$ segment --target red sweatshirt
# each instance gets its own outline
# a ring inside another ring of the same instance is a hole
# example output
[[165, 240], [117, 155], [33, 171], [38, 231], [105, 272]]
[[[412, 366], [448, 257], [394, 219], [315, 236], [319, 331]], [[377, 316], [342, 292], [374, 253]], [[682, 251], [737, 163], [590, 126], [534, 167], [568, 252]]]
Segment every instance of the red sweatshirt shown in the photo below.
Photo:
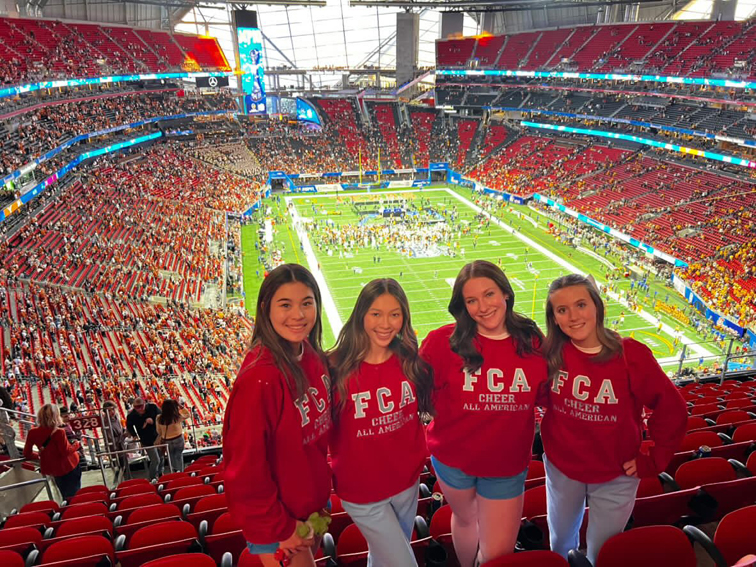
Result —
[[423, 342], [419, 354], [433, 366], [435, 386], [434, 403], [436, 415], [427, 430], [428, 446], [432, 454], [444, 464], [460, 469], [469, 475], [483, 477], [505, 477], [520, 474], [530, 463], [535, 428], [534, 407], [538, 391], [547, 379], [546, 361], [540, 355], [517, 356], [513, 338], [495, 340], [478, 335], [474, 343], [484, 359], [481, 369], [471, 374], [465, 371], [463, 359], [451, 350], [449, 339], [455, 326], [451, 324], [431, 332]]
[[355, 374], [347, 382], [347, 400], [334, 425], [331, 436], [331, 452], [336, 491], [342, 499], [352, 503], [363, 504], [380, 501], [404, 491], [417, 482], [427, 456], [427, 450], [424, 431], [418, 415], [418, 404], [414, 385], [405, 377], [399, 357], [393, 356], [381, 364], [362, 363]]
[[40, 470], [42, 474], [60, 477], [72, 471], [79, 462], [78, 444], [69, 444], [64, 429], [60, 428], [53, 429], [48, 427], [34, 427], [29, 432], [25, 444], [23, 453], [25, 458], [30, 459], [34, 458], [34, 446], [38, 448], [40, 463]]
[[331, 425], [330, 381], [323, 363], [309, 344], [305, 343], [304, 355], [300, 363], [311, 385], [306, 395], [295, 401], [283, 373], [277, 367], [270, 353], [266, 348], [258, 361], [256, 351], [247, 355], [237, 376], [226, 411], [223, 430], [225, 474], [225, 490], [228, 495], [229, 510], [250, 543], [269, 544], [285, 540], [293, 534], [297, 520], [305, 520], [313, 512], [318, 511], [327, 505], [331, 489], [331, 472], [327, 462], [328, 433]]
[[[594, 355], [582, 353], [570, 341], [564, 345], [562, 370], [548, 391], [548, 409], [541, 425], [542, 437], [547, 458], [564, 474], [574, 480], [585, 483], [604, 483], [624, 474], [623, 463], [636, 458], [639, 477], [653, 476], [664, 470], [685, 435], [687, 419], [686, 404], [674, 385], [661, 369], [647, 346], [629, 338], [623, 338], [624, 355], [602, 363], [593, 362]], [[654, 411], [647, 425], [654, 444], [648, 455], [640, 453], [642, 434], [641, 412], [644, 405]]]

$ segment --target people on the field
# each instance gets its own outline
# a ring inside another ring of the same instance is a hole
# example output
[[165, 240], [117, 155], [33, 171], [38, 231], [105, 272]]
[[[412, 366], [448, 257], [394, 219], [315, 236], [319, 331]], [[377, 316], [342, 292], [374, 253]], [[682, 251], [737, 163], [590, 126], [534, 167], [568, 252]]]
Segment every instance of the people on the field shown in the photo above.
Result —
[[[655, 476], [664, 470], [682, 440], [686, 430], [687, 412], [684, 400], [661, 368], [648, 347], [631, 338], [623, 338], [605, 327], [605, 313], [603, 301], [593, 281], [581, 275], [572, 274], [555, 279], [550, 285], [546, 309], [547, 335], [543, 350], [548, 361], [550, 382], [546, 397], [547, 410], [541, 428], [545, 456], [548, 520], [551, 549], [566, 557], [570, 549], [578, 548], [585, 506], [590, 509], [587, 533], [587, 557], [593, 564], [603, 543], [611, 536], [623, 531], [632, 511], [640, 478]], [[651, 446], [642, 445], [643, 431], [642, 411], [645, 406], [653, 411], [647, 423]]]
[[247, 540], [249, 551], [259, 557], [265, 567], [278, 567], [277, 551], [287, 556], [292, 567], [314, 566], [312, 550], [316, 542], [306, 521], [311, 514], [323, 510], [328, 504], [331, 491], [331, 471], [327, 461], [328, 436], [331, 426], [330, 380], [321, 347], [321, 298], [317, 282], [308, 270], [296, 264], [285, 264], [273, 269], [261, 285], [257, 302], [256, 322], [250, 349], [242, 364], [232, 391], [225, 417], [223, 432], [225, 487], [231, 513]]
[[413, 567], [417, 565], [410, 541], [417, 511], [419, 478], [427, 459], [426, 435], [418, 412], [430, 413], [433, 384], [430, 366], [419, 357], [417, 337], [412, 326], [407, 297], [397, 281], [390, 278], [372, 280], [362, 288], [351, 315], [340, 332], [336, 345], [328, 354], [333, 378], [334, 426], [331, 436], [331, 450], [335, 489], [345, 510], [366, 538], [369, 547], [368, 566], [373, 567]]
[[547, 381], [547, 366], [539, 351], [543, 336], [533, 321], [514, 311], [515, 294], [507, 278], [498, 266], [485, 260], [476, 260], [462, 268], [454, 284], [449, 309], [456, 321], [431, 332], [423, 342], [419, 353], [433, 367], [435, 388], [434, 400], [435, 417], [428, 428], [428, 444], [434, 468], [445, 497], [452, 509], [452, 536], [456, 553], [462, 567], [469, 567], [513, 552], [521, 520], [525, 479], [530, 461], [535, 429], [534, 409], [537, 394]]

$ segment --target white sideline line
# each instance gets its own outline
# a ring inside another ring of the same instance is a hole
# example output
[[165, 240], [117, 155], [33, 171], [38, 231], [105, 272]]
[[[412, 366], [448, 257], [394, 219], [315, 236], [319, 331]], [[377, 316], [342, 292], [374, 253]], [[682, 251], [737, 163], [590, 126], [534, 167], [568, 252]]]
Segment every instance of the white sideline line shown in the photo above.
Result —
[[284, 197], [291, 216], [294, 228], [301, 241], [304, 254], [310, 269], [316, 280], [320, 289], [324, 310], [334, 334], [334, 339], [338, 338], [338, 336], [343, 324], [332, 296], [329, 288], [322, 273], [318, 268], [318, 262], [313, 250], [306, 231], [302, 228], [303, 224], [299, 222], [300, 218], [296, 207], [288, 207], [291, 197]]
[[[555, 262], [573, 273], [578, 273], [585, 276], [584, 272], [564, 259], [557, 256], [533, 240], [510, 227], [500, 220], [452, 190], [447, 188], [446, 190], [450, 195], [477, 212], [482, 212], [500, 227], [514, 236], [553, 260]], [[682, 335], [681, 342], [689, 346], [690, 349], [700, 356], [714, 356], [714, 354]], [[653, 315], [643, 310], [635, 313], [654, 326], [658, 325]], [[613, 292], [607, 292], [608, 296], [625, 306], [629, 307], [626, 301]], [[672, 327], [662, 322], [662, 330], [673, 338], [675, 332]]]

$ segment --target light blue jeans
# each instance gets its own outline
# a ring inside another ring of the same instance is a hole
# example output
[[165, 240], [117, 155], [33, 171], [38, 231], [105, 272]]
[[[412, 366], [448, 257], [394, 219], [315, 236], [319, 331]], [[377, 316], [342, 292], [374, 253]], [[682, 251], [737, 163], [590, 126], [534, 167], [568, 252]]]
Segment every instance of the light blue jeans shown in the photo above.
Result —
[[586, 537], [587, 543], [587, 557], [594, 566], [599, 551], [607, 539], [623, 531], [632, 512], [639, 483], [639, 479], [627, 476], [620, 476], [608, 482], [591, 484], [582, 483], [569, 478], [559, 471], [544, 455], [546, 475], [547, 503], [547, 517], [551, 550], [567, 558], [568, 550], [580, 548], [580, 530], [583, 520], [586, 503], [589, 508], [589, 517]]
[[355, 504], [342, 500], [343, 507], [366, 538], [369, 548], [368, 567], [418, 567], [410, 543], [414, 522], [417, 513], [419, 480], [409, 488], [387, 499], [378, 502], [366, 504]]

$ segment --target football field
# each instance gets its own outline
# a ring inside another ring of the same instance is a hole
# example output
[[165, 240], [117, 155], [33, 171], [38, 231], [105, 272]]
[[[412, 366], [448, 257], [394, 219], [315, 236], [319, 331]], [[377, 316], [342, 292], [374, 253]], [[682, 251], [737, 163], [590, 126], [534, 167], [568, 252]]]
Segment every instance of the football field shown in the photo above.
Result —
[[[574, 272], [590, 273], [602, 284], [613, 262], [592, 250], [560, 243], [547, 231], [550, 219], [526, 207], [517, 207], [458, 188], [439, 187], [331, 194], [291, 194], [270, 200], [258, 214], [257, 222], [277, 217], [273, 238], [266, 246], [278, 250], [284, 261], [304, 264], [315, 274], [322, 289], [325, 327], [324, 345], [332, 346], [335, 335], [349, 316], [361, 287], [374, 278], [393, 277], [402, 285], [409, 299], [413, 325], [421, 341], [432, 329], [453, 321], [447, 310], [454, 279], [462, 266], [475, 259], [486, 259], [503, 267], [516, 295], [514, 309], [532, 318], [545, 330], [545, 303], [549, 282], [561, 275]], [[698, 343], [688, 347], [688, 358], [704, 356], [709, 363], [722, 352], [715, 343], [703, 343], [694, 330], [665, 314], [655, 314], [651, 297], [638, 313], [614, 292], [603, 294], [607, 305], [606, 325], [647, 344], [666, 368], [678, 365], [683, 342]], [[257, 226], [251, 225], [243, 228], [242, 243], [244, 255], [246, 304], [252, 315], [261, 277], [255, 246]], [[683, 307], [685, 302], [673, 291], [659, 284], [657, 291]], [[626, 295], [630, 282], [621, 280], [613, 289]]]

